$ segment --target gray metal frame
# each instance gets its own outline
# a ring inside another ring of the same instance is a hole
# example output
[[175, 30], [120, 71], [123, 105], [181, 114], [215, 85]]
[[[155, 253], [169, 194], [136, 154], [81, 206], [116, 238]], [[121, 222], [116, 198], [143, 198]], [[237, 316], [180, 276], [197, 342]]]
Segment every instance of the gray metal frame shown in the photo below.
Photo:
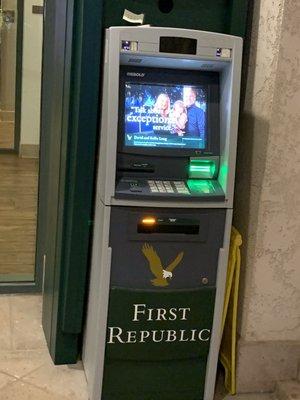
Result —
[[233, 209], [228, 209], [226, 213], [226, 217], [223, 246], [219, 252], [217, 279], [216, 285], [217, 289], [216, 294], [214, 314], [212, 333], [208, 358], [206, 374], [206, 378], [204, 396], [204, 400], [213, 400], [215, 386], [219, 352], [221, 343], [221, 329], [223, 310], [225, 294], [227, 271], [229, 249], [231, 232]]
[[[104, 80], [102, 110], [102, 119], [101, 132], [109, 132], [109, 135], [101, 135], [100, 159], [99, 164], [100, 177], [98, 191], [101, 199], [105, 205], [132, 205], [162, 207], [191, 207], [208, 208], [206, 207], [232, 208], [234, 187], [237, 136], [240, 88], [242, 51], [242, 39], [237, 37], [215, 33], [180, 29], [162, 28], [112, 27], [106, 31], [106, 41], [104, 63]], [[135, 62], [131, 62], [132, 58], [137, 59], [136, 66], [150, 66], [205, 70], [215, 70], [220, 71], [221, 80], [220, 117], [220, 171], [218, 180], [225, 193], [225, 202], [203, 203], [199, 201], [194, 203], [181, 201], [175, 203], [166, 201], [162, 202], [148, 201], [136, 202], [114, 199], [115, 187], [117, 136], [118, 123], [119, 65], [135, 65]], [[154, 44], [159, 43], [159, 38], [162, 34], [168, 36], [173, 36], [197, 38], [198, 46], [196, 56], [177, 55], [157, 52], [138, 52], [130, 53], [120, 50], [121, 40], [134, 40], [138, 37], [141, 43], [151, 43], [154, 50]], [[221, 58], [213, 55], [218, 48], [230, 48], [232, 54], [231, 58]]]
[[90, 400], [99, 400], [99, 394], [102, 390], [102, 380], [98, 378], [103, 376], [105, 351], [107, 319], [110, 284], [111, 254], [111, 249], [109, 246], [109, 232], [111, 207], [107, 207], [103, 205], [99, 198], [97, 200], [94, 224], [94, 237], [92, 255], [92, 261], [90, 277], [90, 294], [88, 304], [86, 327], [84, 335], [83, 358], [84, 368], [88, 383], [89, 396]]
[[[231, 229], [236, 155], [242, 52], [242, 38], [213, 33], [179, 29], [163, 28], [111, 27], [106, 33], [103, 97], [102, 108], [101, 143], [99, 160], [93, 247], [87, 322], [84, 339], [83, 360], [88, 382], [90, 400], [98, 400], [101, 395], [104, 363], [110, 277], [111, 249], [109, 245], [109, 231], [111, 206], [126, 206], [174, 208], [227, 208], [223, 245], [219, 253], [216, 298], [212, 334], [206, 376], [204, 400], [213, 400], [217, 366], [221, 337], [221, 327]], [[189, 68], [209, 70], [217, 70], [221, 72], [221, 144], [219, 181], [225, 193], [225, 202], [203, 203], [199, 201], [187, 202], [118, 200], [114, 198], [116, 165], [118, 112], [119, 65], [129, 63], [130, 53], [122, 52], [120, 46], [121, 40], [137, 40], [152, 44], [152, 52], [134, 53], [135, 58], [143, 58], [144, 65], [171, 66], [181, 68], [188, 64]], [[197, 56], [179, 56], [172, 54], [155, 53], [155, 45], [160, 35], [198, 38]], [[223, 60], [214, 56], [216, 48], [232, 48], [232, 58]]]

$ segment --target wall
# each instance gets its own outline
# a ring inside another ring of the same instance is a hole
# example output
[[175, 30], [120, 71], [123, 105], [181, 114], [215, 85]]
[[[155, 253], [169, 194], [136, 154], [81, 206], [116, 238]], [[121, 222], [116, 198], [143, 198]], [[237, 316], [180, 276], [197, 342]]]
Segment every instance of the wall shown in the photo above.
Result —
[[[12, 112], [12, 120], [15, 107], [15, 82], [16, 60], [16, 45], [17, 23], [17, 0], [2, 0], [2, 10], [11, 10], [15, 12], [15, 22], [10, 25], [3, 23], [1, 28], [0, 61], [0, 111]], [[7, 120], [7, 113], [0, 113]]]
[[38, 155], [38, 150], [40, 131], [40, 110], [41, 88], [41, 74], [42, 52], [43, 20], [43, 16], [39, 14], [32, 14], [32, 5], [43, 5], [43, 0], [26, 0], [24, 3], [24, 21], [23, 44], [23, 61], [22, 84], [22, 100], [21, 123], [21, 130], [20, 151], [21, 155], [30, 156]]
[[274, 390], [275, 381], [295, 378], [300, 357], [300, 289], [299, 263], [300, 255], [300, 75], [300, 3], [292, 0], [255, 0], [245, 96], [241, 118], [239, 139], [234, 223], [244, 237], [239, 331], [240, 335], [238, 366], [238, 392], [269, 391]]

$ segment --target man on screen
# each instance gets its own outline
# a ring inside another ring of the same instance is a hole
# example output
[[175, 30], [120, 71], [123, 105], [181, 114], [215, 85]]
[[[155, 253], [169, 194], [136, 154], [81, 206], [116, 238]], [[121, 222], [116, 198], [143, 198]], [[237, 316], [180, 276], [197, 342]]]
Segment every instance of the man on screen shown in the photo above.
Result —
[[197, 95], [195, 89], [192, 87], [185, 86], [183, 90], [183, 99], [184, 103], [187, 108], [187, 121], [185, 129], [187, 134], [185, 135], [195, 137], [204, 138], [205, 130], [205, 113], [201, 108], [196, 105]]

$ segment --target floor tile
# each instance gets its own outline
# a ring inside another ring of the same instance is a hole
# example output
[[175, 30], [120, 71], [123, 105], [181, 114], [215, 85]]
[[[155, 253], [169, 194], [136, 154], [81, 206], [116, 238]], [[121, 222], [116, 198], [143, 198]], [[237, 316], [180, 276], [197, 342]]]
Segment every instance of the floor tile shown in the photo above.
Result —
[[293, 400], [300, 400], [300, 382], [295, 380], [289, 380], [291, 381], [287, 381], [277, 382], [276, 394], [278, 399]]
[[26, 351], [22, 351], [0, 352], [0, 371], [10, 375], [16, 378], [20, 378], [26, 375], [40, 367], [47, 362], [49, 363], [50, 357], [47, 350]]
[[14, 350], [34, 350], [46, 348], [46, 343], [41, 323], [42, 305], [42, 299], [40, 295], [16, 295], [11, 297], [12, 323], [12, 341]]
[[[0, 372], [0, 391], [1, 391], [3, 387], [4, 387], [10, 383], [14, 382], [16, 379], [11, 376], [4, 374]], [[0, 397], [1, 399], [1, 394]]]
[[3, 350], [10, 350], [11, 348], [11, 328], [10, 307], [10, 297], [8, 296], [1, 295], [0, 298], [0, 351]]
[[4, 387], [1, 391], [1, 400], [72, 400], [67, 398], [57, 393], [48, 392], [25, 383], [21, 381], [17, 381]]
[[86, 379], [81, 362], [73, 366], [54, 366], [51, 360], [44, 365], [28, 375], [23, 379], [25, 382], [30, 383], [36, 386], [49, 391], [74, 400], [88, 400]]

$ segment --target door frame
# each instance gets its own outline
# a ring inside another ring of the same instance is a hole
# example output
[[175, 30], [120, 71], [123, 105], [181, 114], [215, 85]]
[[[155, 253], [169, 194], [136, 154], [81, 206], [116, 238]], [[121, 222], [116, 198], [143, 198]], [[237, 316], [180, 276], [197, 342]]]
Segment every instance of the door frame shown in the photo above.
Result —
[[19, 152], [20, 139], [21, 125], [21, 118], [22, 96], [22, 82], [23, 60], [23, 42], [24, 20], [24, 0], [17, 0], [17, 25], [16, 48], [16, 62], [15, 85], [15, 112], [14, 135], [14, 147], [9, 149], [0, 148], [0, 154], [9, 154], [13, 153], [18, 154]]
[[[102, 31], [102, 12], [103, 0], [68, 0], [64, 3], [60, 0], [49, 0], [46, 15], [54, 20], [56, 25], [56, 34], [49, 37], [49, 41], [44, 49], [45, 53], [52, 47], [53, 58], [58, 58], [56, 75], [48, 78], [56, 82], [54, 89], [44, 93], [43, 105], [47, 103], [48, 115], [44, 115], [49, 122], [42, 131], [42, 138], [55, 136], [56, 140], [47, 146], [49, 163], [54, 163], [50, 174], [45, 170], [41, 176], [45, 175], [48, 183], [44, 180], [40, 189], [37, 258], [37, 263], [41, 263], [46, 254], [43, 299], [43, 326], [50, 353], [55, 364], [76, 363], [80, 346], [85, 310], [90, 238], [93, 214], [95, 160], [97, 146], [99, 102], [99, 86], [101, 63]], [[54, 117], [50, 118], [50, 114], [55, 111]], [[42, 145], [41, 154], [46, 150]]]
[[23, 61], [23, 44], [24, 22], [24, 0], [17, 0], [18, 13], [17, 26], [17, 36], [16, 74], [15, 102], [15, 116], [14, 139], [14, 152], [19, 153], [20, 142], [21, 126], [22, 90], [22, 83]]

